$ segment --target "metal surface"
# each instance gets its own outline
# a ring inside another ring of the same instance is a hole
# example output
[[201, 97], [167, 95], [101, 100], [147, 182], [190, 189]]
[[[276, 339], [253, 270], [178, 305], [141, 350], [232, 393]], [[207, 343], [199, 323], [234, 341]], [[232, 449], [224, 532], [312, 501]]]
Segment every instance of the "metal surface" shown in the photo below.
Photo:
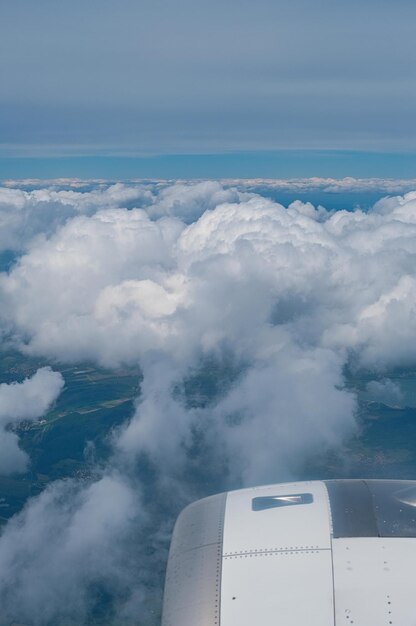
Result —
[[219, 494], [199, 501], [187, 507], [178, 518], [172, 538], [166, 577], [162, 618], [162, 626], [219, 626], [219, 618], [221, 582], [223, 526], [226, 494]]
[[[224, 532], [224, 556], [248, 552], [271, 551], [305, 549], [330, 548], [330, 522], [328, 498], [324, 482], [302, 482], [267, 486], [263, 487], [230, 492], [227, 497]], [[286, 506], [255, 511], [252, 510], [252, 501], [256, 498], [267, 498], [301, 494], [309, 493], [313, 499], [312, 503], [308, 502], [294, 506]]]
[[333, 550], [335, 597], [336, 626], [391, 626], [412, 626], [416, 625], [415, 596], [416, 564], [416, 540], [401, 538], [358, 538], [348, 539], [333, 539]]
[[229, 557], [224, 557], [221, 611], [221, 625], [228, 626], [333, 626], [333, 595], [331, 550], [300, 550]]
[[[328, 494], [323, 483], [312, 482], [275, 485], [229, 493], [226, 506], [224, 537], [224, 552], [221, 603], [221, 626], [273, 626], [280, 624], [287, 626], [333, 626], [334, 613]], [[269, 504], [283, 499], [283, 505], [257, 508], [259, 504]]]
[[329, 495], [334, 538], [353, 537], [391, 537], [416, 538], [416, 481], [375, 480], [335, 480], [326, 482]]
[[326, 482], [329, 495], [332, 517], [333, 533], [333, 537], [371, 537], [378, 536], [378, 529], [374, 507], [370, 492], [364, 480], [335, 480]]
[[416, 481], [384, 481], [370, 480], [366, 482], [371, 493], [377, 521], [379, 536], [384, 537], [416, 538]]

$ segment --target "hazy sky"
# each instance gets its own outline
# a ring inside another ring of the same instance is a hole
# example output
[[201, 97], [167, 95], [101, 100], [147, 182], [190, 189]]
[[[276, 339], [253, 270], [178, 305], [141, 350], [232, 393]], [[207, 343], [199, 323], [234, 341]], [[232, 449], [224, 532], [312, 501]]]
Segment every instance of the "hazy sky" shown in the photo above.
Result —
[[8, 156], [169, 154], [294, 149], [366, 150], [384, 152], [415, 152], [416, 50], [414, 45], [415, 3], [410, 0], [250, 0], [71, 0], [16, 0], [0, 3], [0, 155]]

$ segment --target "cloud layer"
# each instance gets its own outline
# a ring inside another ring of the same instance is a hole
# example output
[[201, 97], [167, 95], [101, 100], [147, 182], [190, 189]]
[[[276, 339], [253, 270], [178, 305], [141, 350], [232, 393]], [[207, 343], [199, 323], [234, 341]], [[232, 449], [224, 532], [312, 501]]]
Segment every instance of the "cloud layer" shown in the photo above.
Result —
[[[200, 485], [233, 486], [283, 480], [295, 476], [308, 457], [339, 446], [355, 429], [356, 394], [345, 386], [345, 366], [388, 375], [390, 369], [416, 363], [416, 312], [416, 192], [380, 201], [371, 211], [331, 212], [297, 201], [286, 208], [257, 194], [212, 182], [182, 183], [133, 190], [123, 185], [80, 192], [47, 189], [35, 192], [7, 189], [9, 207], [23, 206], [29, 225], [30, 237], [6, 219], [18, 258], [8, 272], [0, 275], [1, 325], [4, 337], [25, 352], [64, 362], [91, 360], [109, 367], [139, 363], [144, 376], [135, 416], [113, 435], [113, 455], [92, 485], [56, 483], [28, 505], [23, 513], [10, 522], [0, 540], [0, 573], [12, 570], [14, 595], [9, 581], [0, 584], [5, 615], [41, 626], [47, 622], [39, 607], [49, 606], [49, 623], [85, 624], [94, 611], [94, 593], [111, 593], [113, 611], [129, 623], [152, 623], [145, 607], [153, 565], [148, 560], [149, 544], [159, 554], [162, 567], [170, 518], [164, 503], [175, 501], [177, 506], [208, 491]], [[55, 574], [51, 588], [38, 581], [35, 588], [28, 584], [37, 571], [47, 571], [50, 566]], [[214, 387], [208, 395], [199, 392], [198, 384], [214, 371]], [[135, 560], [122, 558], [135, 532]], [[47, 212], [40, 214], [39, 197], [47, 198]], [[63, 561], [72, 564], [64, 576], [58, 575]], [[118, 501], [117, 513], [107, 506], [113, 496]], [[66, 201], [69, 210], [49, 218]], [[153, 498], [145, 497], [150, 484]], [[102, 565], [103, 554], [111, 567]]]

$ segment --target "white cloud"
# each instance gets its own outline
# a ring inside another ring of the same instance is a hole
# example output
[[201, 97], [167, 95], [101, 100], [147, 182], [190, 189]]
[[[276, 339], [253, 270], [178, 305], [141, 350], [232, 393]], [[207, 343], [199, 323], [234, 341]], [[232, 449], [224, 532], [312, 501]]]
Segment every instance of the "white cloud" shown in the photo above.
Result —
[[249, 194], [240, 193], [234, 188], [226, 188], [218, 182], [214, 181], [201, 181], [191, 185], [184, 182], [178, 182], [170, 186], [161, 189], [153, 205], [149, 207], [148, 212], [151, 217], [157, 218], [166, 215], [180, 217], [184, 222], [189, 223], [194, 221], [200, 217], [205, 211], [213, 209], [220, 204], [227, 202], [238, 202], [245, 197], [249, 197]]
[[111, 185], [101, 185], [89, 191], [75, 191], [71, 189], [57, 189], [53, 187], [44, 187], [30, 191], [11, 187], [0, 187], [0, 251], [5, 250], [22, 251], [36, 235], [47, 236], [51, 234], [69, 219], [81, 214], [93, 215], [98, 209], [122, 206], [131, 203], [137, 206], [150, 204], [153, 199], [152, 190], [141, 185], [129, 186], [118, 183]]
[[[218, 184], [180, 185], [164, 188], [158, 205], [162, 213], [169, 213], [167, 206], [188, 217], [195, 209], [195, 197], [199, 207], [217, 205], [188, 225], [176, 217], [155, 218], [153, 204], [151, 209], [108, 209], [70, 219], [47, 239], [36, 240], [12, 271], [0, 279], [5, 323], [24, 339], [26, 351], [71, 361], [91, 358], [106, 365], [140, 362], [145, 374], [156, 365], [166, 376], [165, 393], [194, 367], [201, 356], [218, 353], [226, 346], [240, 360], [269, 379], [271, 367], [277, 382], [283, 358], [288, 369], [305, 355], [326, 367], [326, 354], [332, 354], [338, 377], [350, 353], [362, 366], [381, 370], [416, 360], [416, 349], [411, 339], [415, 330], [414, 314], [416, 235], [416, 201], [411, 193], [393, 203], [389, 200], [367, 213], [361, 211], [328, 213], [296, 201], [287, 209], [260, 196], [239, 196], [230, 191], [221, 192]], [[191, 414], [182, 423], [184, 438], [192, 422]], [[322, 392], [318, 412], [325, 413], [326, 397]], [[344, 397], [339, 393], [340, 413], [344, 414]], [[154, 376], [156, 386], [162, 387], [159, 375]], [[233, 202], [222, 202], [231, 193]], [[336, 385], [327, 384], [328, 395]], [[146, 393], [139, 415], [146, 405]], [[249, 410], [256, 413], [256, 401]], [[276, 415], [280, 411], [276, 397]]]
[[64, 385], [63, 376], [58, 372], [54, 372], [48, 366], [40, 369], [30, 378], [25, 379], [22, 383], [0, 384], [0, 475], [23, 471], [27, 468], [28, 456], [18, 447], [18, 435], [6, 428], [21, 421], [33, 421], [43, 416], [59, 395]]

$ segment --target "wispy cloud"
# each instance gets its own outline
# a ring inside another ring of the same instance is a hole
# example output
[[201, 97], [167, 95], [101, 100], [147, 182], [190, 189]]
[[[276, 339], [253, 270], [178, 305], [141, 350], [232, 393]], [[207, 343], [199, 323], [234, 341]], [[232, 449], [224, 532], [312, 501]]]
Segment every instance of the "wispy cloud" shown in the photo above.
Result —
[[58, 372], [54, 372], [48, 366], [40, 369], [31, 377], [20, 383], [0, 384], [0, 474], [7, 474], [25, 471], [28, 465], [29, 459], [26, 453], [19, 448], [17, 434], [10, 430], [11, 426], [23, 421], [34, 421], [43, 416], [60, 394], [64, 384], [63, 376]]

